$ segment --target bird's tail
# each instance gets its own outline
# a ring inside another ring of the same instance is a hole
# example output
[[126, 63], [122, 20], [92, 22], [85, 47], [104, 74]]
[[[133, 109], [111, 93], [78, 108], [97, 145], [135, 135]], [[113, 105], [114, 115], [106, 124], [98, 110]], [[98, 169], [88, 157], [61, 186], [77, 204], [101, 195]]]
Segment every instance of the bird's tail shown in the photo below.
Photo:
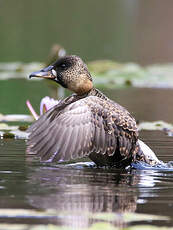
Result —
[[139, 161], [144, 162], [152, 166], [159, 165], [157, 164], [162, 164], [162, 161], [161, 161], [157, 158], [155, 154], [148, 145], [146, 145], [143, 141], [139, 140], [138, 140], [136, 148], [137, 149], [136, 153], [136, 157], [135, 161]]

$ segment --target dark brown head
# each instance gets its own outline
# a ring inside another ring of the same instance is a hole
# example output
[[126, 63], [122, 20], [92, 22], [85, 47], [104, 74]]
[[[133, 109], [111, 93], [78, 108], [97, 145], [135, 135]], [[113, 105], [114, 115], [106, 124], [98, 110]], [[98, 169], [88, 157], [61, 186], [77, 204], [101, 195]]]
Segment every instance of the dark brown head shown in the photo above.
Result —
[[50, 79], [55, 81], [64, 87], [78, 94], [78, 95], [82, 95], [90, 91], [93, 87], [92, 78], [85, 63], [77, 56], [72, 55], [70, 56], [66, 56], [59, 59], [53, 64], [45, 68], [40, 71], [32, 73], [29, 77], [38, 77]]

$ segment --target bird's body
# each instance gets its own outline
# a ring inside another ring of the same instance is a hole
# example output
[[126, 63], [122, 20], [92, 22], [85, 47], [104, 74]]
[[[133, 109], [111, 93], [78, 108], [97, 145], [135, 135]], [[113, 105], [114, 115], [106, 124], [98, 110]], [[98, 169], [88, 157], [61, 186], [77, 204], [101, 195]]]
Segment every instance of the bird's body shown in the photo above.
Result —
[[150, 164], [158, 163], [151, 158], [143, 154], [138, 141], [138, 132], [135, 120], [126, 109], [108, 98], [102, 93], [100, 91], [93, 87], [91, 75], [89, 73], [86, 66], [79, 57], [73, 56], [68, 56], [61, 59], [51, 66], [39, 72], [31, 74], [31, 77], [36, 76], [50, 78], [56, 81], [65, 87], [75, 92], [76, 93], [61, 101], [46, 113], [39, 118], [29, 129], [30, 134], [28, 142], [28, 152], [36, 154], [44, 161], [66, 161], [87, 156], [99, 166], [106, 166], [125, 167], [131, 163], [140, 160]]

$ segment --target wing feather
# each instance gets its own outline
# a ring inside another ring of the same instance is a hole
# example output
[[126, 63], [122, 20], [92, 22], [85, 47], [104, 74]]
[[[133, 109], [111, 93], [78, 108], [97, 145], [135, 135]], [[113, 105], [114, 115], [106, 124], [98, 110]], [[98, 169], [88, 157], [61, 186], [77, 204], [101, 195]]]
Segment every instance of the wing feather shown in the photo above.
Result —
[[137, 131], [134, 120], [124, 108], [110, 101], [106, 101], [94, 96], [88, 96], [88, 97], [73, 101], [71, 100], [69, 104], [68, 103], [55, 106], [55, 107], [39, 118], [28, 130], [30, 132], [28, 143], [28, 152], [31, 152], [41, 157], [41, 160], [48, 161], [54, 161], [75, 159], [81, 157], [88, 156], [95, 151], [98, 154], [107, 156], [108, 158], [113, 156], [118, 153], [123, 157], [129, 156], [132, 146], [137, 139]]

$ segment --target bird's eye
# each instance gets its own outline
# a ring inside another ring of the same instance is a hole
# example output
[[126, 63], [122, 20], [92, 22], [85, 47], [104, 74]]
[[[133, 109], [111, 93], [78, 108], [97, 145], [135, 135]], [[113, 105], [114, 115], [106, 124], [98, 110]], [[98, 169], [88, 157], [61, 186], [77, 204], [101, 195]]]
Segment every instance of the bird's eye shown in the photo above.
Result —
[[66, 64], [63, 63], [59, 66], [63, 69], [67, 68], [66, 67]]

